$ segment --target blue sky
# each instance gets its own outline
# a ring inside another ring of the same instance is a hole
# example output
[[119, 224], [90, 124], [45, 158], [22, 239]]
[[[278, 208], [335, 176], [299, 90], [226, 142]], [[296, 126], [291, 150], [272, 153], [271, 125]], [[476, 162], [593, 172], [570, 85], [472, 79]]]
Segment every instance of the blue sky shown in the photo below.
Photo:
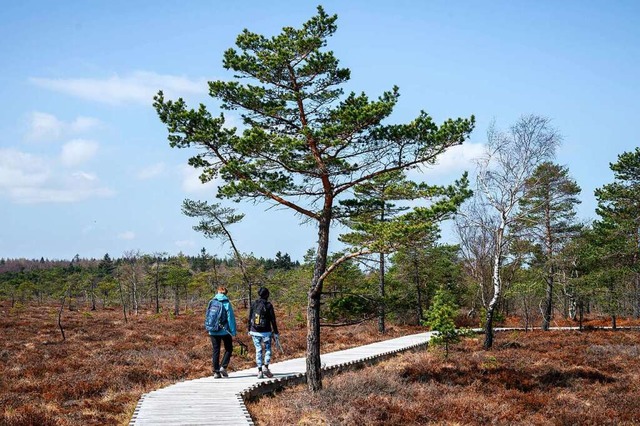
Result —
[[[152, 107], [152, 96], [161, 88], [169, 98], [185, 97], [192, 106], [203, 101], [215, 112], [218, 104], [207, 96], [207, 80], [230, 78], [221, 65], [223, 53], [243, 29], [274, 36], [284, 26], [298, 26], [314, 14], [318, 3], [297, 1], [245, 2], [181, 1], [25, 1], [3, 4], [0, 29], [0, 100], [0, 258], [32, 258], [69, 259], [74, 256], [101, 258], [106, 253], [117, 258], [127, 251], [197, 254], [202, 247], [223, 257], [229, 249], [192, 231], [194, 220], [180, 215], [183, 198], [215, 201], [215, 186], [198, 184], [197, 175], [186, 166], [190, 151], [169, 148], [165, 129]], [[489, 122], [495, 119], [498, 127], [506, 128], [520, 116], [531, 113], [550, 117], [565, 139], [556, 157], [583, 189], [579, 215], [586, 220], [595, 217], [593, 190], [613, 180], [608, 166], [621, 153], [638, 147], [640, 44], [640, 1], [398, 1], [392, 2], [355, 0], [322, 2], [328, 14], [338, 13], [338, 31], [328, 46], [353, 74], [348, 89], [374, 97], [398, 84], [402, 95], [392, 121], [407, 122], [424, 109], [438, 121], [475, 114], [478, 126], [467, 143], [445, 157], [435, 169], [424, 172], [427, 180], [443, 184], [459, 177], [463, 170], [473, 171], [472, 159], [480, 154]], [[247, 215], [243, 222], [231, 228], [241, 251], [271, 258], [279, 250], [299, 259], [315, 242], [315, 230], [285, 210], [222, 201]]]

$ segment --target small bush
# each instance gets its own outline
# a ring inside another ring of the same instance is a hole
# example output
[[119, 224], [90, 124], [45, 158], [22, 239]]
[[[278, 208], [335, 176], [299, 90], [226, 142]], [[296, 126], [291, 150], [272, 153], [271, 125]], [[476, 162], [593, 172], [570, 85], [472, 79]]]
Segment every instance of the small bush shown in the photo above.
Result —
[[432, 301], [432, 305], [427, 313], [427, 319], [426, 323], [436, 334], [431, 337], [430, 343], [435, 345], [444, 346], [445, 350], [445, 357], [448, 357], [449, 351], [449, 346], [459, 342], [462, 336], [469, 334], [467, 330], [461, 330], [456, 328], [455, 319], [458, 309], [451, 295], [446, 290], [438, 289]]

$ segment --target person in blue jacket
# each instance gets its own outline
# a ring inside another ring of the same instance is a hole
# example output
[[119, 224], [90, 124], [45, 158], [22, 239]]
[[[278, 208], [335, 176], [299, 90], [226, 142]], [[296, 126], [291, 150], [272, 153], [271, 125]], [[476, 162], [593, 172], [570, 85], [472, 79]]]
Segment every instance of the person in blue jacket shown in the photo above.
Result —
[[[227, 287], [220, 286], [217, 290], [217, 294], [213, 297], [222, 303], [226, 311], [227, 319], [225, 327], [219, 331], [209, 331], [212, 344], [212, 359], [214, 378], [228, 377], [227, 369], [232, 355], [233, 347], [233, 338], [236, 334], [236, 324], [233, 309], [227, 294]], [[221, 344], [224, 344], [224, 353], [220, 364], [220, 354]]]

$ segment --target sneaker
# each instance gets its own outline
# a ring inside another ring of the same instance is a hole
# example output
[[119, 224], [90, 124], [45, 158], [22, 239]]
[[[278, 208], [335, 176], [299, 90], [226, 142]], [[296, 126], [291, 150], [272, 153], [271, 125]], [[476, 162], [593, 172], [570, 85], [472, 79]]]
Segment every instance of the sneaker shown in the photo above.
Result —
[[259, 379], [264, 379], [265, 377], [263, 371], [259, 371], [257, 377]]
[[215, 372], [214, 377], [213, 375], [214, 379], [220, 379], [222, 377], [220, 372]]
[[263, 370], [264, 376], [265, 374], [267, 378], [273, 378], [274, 375], [271, 372], [268, 368], [264, 368]]
[[221, 368], [219, 372], [220, 372], [220, 374], [224, 377], [228, 377], [228, 373], [224, 367], [222, 368]]

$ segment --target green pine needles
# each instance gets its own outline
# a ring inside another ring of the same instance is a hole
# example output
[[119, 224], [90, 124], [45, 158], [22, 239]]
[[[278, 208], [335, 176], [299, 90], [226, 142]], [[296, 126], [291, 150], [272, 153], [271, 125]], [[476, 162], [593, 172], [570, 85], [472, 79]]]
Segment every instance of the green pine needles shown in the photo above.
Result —
[[433, 299], [431, 306], [427, 313], [426, 325], [430, 327], [432, 331], [437, 332], [430, 338], [430, 343], [439, 346], [444, 346], [445, 352], [445, 357], [448, 357], [449, 351], [449, 346], [459, 342], [461, 338], [469, 334], [469, 330], [456, 328], [455, 321], [454, 321], [458, 311], [458, 307], [450, 293], [443, 289], [438, 289]]

